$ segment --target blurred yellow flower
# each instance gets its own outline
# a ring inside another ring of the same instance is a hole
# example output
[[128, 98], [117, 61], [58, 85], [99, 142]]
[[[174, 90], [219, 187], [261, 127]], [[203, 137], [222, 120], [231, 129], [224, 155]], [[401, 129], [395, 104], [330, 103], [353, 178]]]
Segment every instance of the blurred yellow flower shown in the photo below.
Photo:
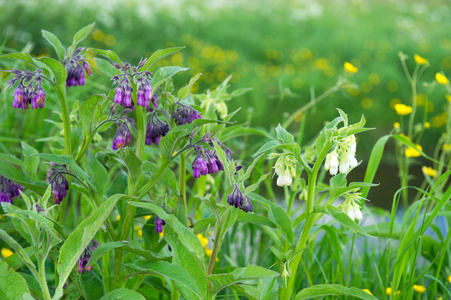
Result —
[[447, 100], [447, 101], [451, 103], [451, 95], [450, 94], [446, 94], [445, 97]]
[[410, 114], [412, 111], [412, 107], [404, 104], [395, 104], [394, 107], [398, 115], [402, 115], [402, 116]]
[[410, 140], [410, 138], [402, 133], [399, 133], [399, 137], [400, 136], [408, 140]]
[[208, 238], [204, 237], [202, 234], [198, 234], [197, 236], [199, 239], [203, 247], [207, 247], [208, 242]]
[[13, 250], [12, 252], [11, 250], [6, 248], [2, 248], [1, 251], [1, 256], [4, 258], [6, 258], [12, 255], [13, 254]]
[[414, 285], [413, 288], [415, 292], [423, 294], [424, 292], [425, 294], [426, 288], [424, 286], [420, 285]]
[[[422, 147], [420, 145], [416, 144], [417, 149], [410, 147], [405, 150], [405, 153], [406, 157], [417, 157], [421, 156], [421, 155]], [[419, 151], [417, 150], [421, 150]]]
[[344, 68], [347, 72], [351, 73], [355, 73], [358, 72], [358, 68], [351, 64], [352, 63], [346, 62], [344, 64]]
[[451, 144], [443, 144], [442, 147], [443, 150], [447, 151], [451, 151]]
[[163, 231], [159, 233], [159, 237], [162, 238], [164, 237], [164, 229]]
[[428, 63], [428, 60], [424, 58], [419, 55], [415, 54], [414, 57], [415, 62], [420, 65], [424, 65]]
[[448, 278], [448, 280], [451, 284], [451, 274]]
[[0, 213], [0, 220], [4, 219], [3, 218], [3, 217]]
[[400, 123], [398, 122], [394, 122], [393, 127], [396, 129], [400, 128]]
[[363, 289], [363, 291], [371, 295], [373, 295], [370, 291], [369, 289]]
[[440, 84], [448, 84], [449, 82], [448, 78], [444, 75], [440, 73], [436, 73], [435, 77], [436, 81]]
[[117, 214], [116, 219], [118, 222], [121, 218], [121, 216], [119, 215], [118, 216]]
[[426, 175], [430, 177], [436, 177], [437, 175], [437, 171], [433, 169], [430, 167], [423, 166], [422, 168], [422, 172]]
[[[389, 287], [387, 288], [386, 289], [386, 293], [389, 297], [392, 293], [392, 289], [393, 288]], [[400, 293], [400, 291], [397, 291], [396, 294], [399, 295]]]
[[150, 220], [152, 216], [151, 215], [147, 215], [145, 217], [144, 215], [144, 219], [147, 221]]
[[205, 254], [209, 257], [211, 257], [212, 253], [212, 249], [209, 249], [207, 246], [205, 249]]
[[425, 128], [430, 128], [431, 124], [429, 122], [425, 122], [424, 125]]

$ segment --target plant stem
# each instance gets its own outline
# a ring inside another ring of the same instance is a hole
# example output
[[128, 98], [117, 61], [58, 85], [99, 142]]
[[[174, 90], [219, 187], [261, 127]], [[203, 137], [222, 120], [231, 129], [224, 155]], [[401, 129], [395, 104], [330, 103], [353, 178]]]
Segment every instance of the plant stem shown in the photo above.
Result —
[[39, 259], [38, 265], [39, 271], [39, 279], [43, 294], [44, 298], [44, 299], [49, 300], [51, 299], [50, 291], [49, 290], [46, 279], [45, 274], [45, 259]]
[[136, 155], [141, 161], [144, 152], [145, 140], [146, 130], [145, 125], [146, 127], [145, 119], [146, 115], [141, 106], [136, 106], [137, 127], [137, 131], [136, 150]]
[[187, 223], [187, 219], [188, 213], [187, 209], [186, 188], [186, 157], [184, 152], [180, 156], [180, 180], [179, 185], [180, 195], [182, 198], [184, 209], [184, 220], [180, 220], [186, 227]]

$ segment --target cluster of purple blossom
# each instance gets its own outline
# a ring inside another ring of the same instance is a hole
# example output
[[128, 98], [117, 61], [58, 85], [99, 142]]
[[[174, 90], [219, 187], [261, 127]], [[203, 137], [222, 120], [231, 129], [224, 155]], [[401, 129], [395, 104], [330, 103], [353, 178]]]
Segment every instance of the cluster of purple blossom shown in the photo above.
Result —
[[240, 209], [246, 213], [248, 212], [252, 212], [253, 210], [253, 205], [248, 196], [243, 196], [243, 195], [239, 188], [237, 184], [235, 184], [235, 187], [232, 193], [233, 194], [228, 195], [227, 200], [228, 204], [235, 207]]
[[15, 77], [9, 81], [9, 85], [13, 85], [17, 82], [19, 82], [15, 90], [13, 102], [13, 108], [29, 109], [30, 103], [33, 109], [42, 108], [44, 107], [46, 98], [46, 93], [42, 86], [41, 69], [37, 69], [36, 72], [31, 72], [28, 70], [21, 71], [16, 69], [12, 69], [11, 73], [15, 74]]
[[191, 107], [178, 102], [179, 106], [175, 112], [174, 112], [172, 117], [174, 118], [176, 124], [179, 125], [187, 124], [191, 123], [196, 119], [201, 119], [202, 117], [197, 110], [196, 110]]
[[81, 86], [85, 84], [84, 70], [88, 76], [92, 76], [92, 71], [88, 63], [84, 60], [85, 58], [80, 54], [85, 48], [79, 48], [74, 52], [74, 56], [68, 60], [64, 62], [66, 69], [67, 73], [66, 86], [69, 87], [73, 86], [74, 87], [79, 85]]
[[87, 266], [94, 250], [98, 247], [98, 243], [96, 241], [92, 240], [91, 239], [92, 245], [91, 247], [88, 243], [88, 245], [79, 258], [78, 261], [77, 272], [82, 273], [85, 271], [89, 272], [92, 270], [92, 266]]
[[53, 199], [55, 204], [60, 204], [67, 194], [67, 190], [69, 189], [69, 181], [65, 178], [63, 174], [68, 172], [66, 167], [67, 166], [55, 163], [49, 163], [53, 168], [49, 169], [46, 177], [48, 183], [51, 184], [51, 187], [53, 195]]
[[18, 196], [20, 196], [20, 192], [18, 191], [22, 191], [24, 190], [23, 186], [20, 185], [1, 175], [0, 176], [0, 203], [2, 202], [6, 202], [12, 204], [13, 204], [13, 199]]
[[145, 144], [148, 145], [152, 145], [152, 143], [158, 146], [161, 139], [161, 138], [165, 136], [168, 132], [170, 128], [169, 129], [169, 124], [165, 123], [158, 119], [158, 117], [154, 113], [150, 118], [146, 128], [146, 137]]
[[131, 132], [128, 125], [127, 126], [127, 122], [123, 122], [125, 123], [119, 123], [117, 124], [118, 128], [115, 136], [113, 139], [112, 149], [115, 150], [122, 148], [131, 143]]
[[201, 146], [197, 145], [194, 147], [198, 155], [194, 160], [192, 165], [194, 178], [200, 178], [201, 175], [214, 174], [224, 169], [223, 163], [221, 162], [216, 153], [216, 151], [205, 149]]
[[163, 231], [163, 226], [166, 225], [166, 222], [160, 218], [158, 217], [160, 216], [156, 216], [154, 223], [155, 221], [155, 229], [157, 233], [162, 233]]

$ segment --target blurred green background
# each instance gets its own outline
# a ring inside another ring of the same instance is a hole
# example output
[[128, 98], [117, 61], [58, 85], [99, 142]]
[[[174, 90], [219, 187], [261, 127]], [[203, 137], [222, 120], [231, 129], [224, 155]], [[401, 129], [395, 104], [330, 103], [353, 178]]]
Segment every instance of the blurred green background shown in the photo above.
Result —
[[[252, 87], [252, 91], [230, 102], [230, 111], [243, 107], [237, 118], [240, 123], [250, 119], [253, 126], [270, 129], [290, 113], [310, 101], [312, 88], [317, 96], [335, 84], [339, 76], [344, 76], [343, 64], [347, 60], [360, 69], [349, 78], [357, 87], [337, 93], [315, 106], [307, 115], [306, 141], [312, 140], [325, 123], [337, 115], [335, 108], [339, 107], [348, 113], [351, 122], [356, 122], [364, 113], [368, 126], [377, 128], [360, 136], [358, 159], [366, 159], [374, 142], [381, 136], [390, 132], [394, 122], [400, 120], [393, 109], [394, 103], [410, 103], [410, 90], [397, 55], [401, 51], [409, 56], [408, 66], [412, 71], [414, 67], [413, 55], [418, 54], [428, 59], [430, 64], [423, 77], [424, 83], [433, 82], [435, 73], [441, 71], [451, 78], [451, 7], [448, 1], [405, 1], [395, 0], [373, 1], [356, 0], [316, 1], [229, 1], [174, 0], [170, 1], [51, 1], [1, 0], [0, 39], [2, 43], [2, 53], [18, 50], [29, 49], [34, 56], [55, 55], [41, 35], [41, 28], [54, 32], [67, 46], [76, 30], [94, 21], [98, 24], [82, 46], [113, 50], [134, 65], [143, 57], [149, 57], [156, 49], [184, 45], [186, 49], [163, 61], [160, 65], [178, 65], [189, 67], [189, 71], [175, 77], [175, 86], [185, 83], [190, 77], [199, 72], [204, 73], [192, 92], [203, 92], [213, 88], [231, 74], [232, 89]], [[38, 140], [43, 145], [52, 134], [44, 119], [58, 119], [51, 109], [57, 110], [57, 102], [49, 99], [44, 110], [29, 110], [25, 112], [12, 109], [12, 90], [7, 90], [1, 94], [0, 147], [3, 153], [19, 153], [20, 147], [19, 141], [25, 138], [31, 144]], [[444, 89], [435, 89], [431, 94], [420, 82], [417, 103], [428, 112], [428, 120], [432, 126], [423, 137], [422, 144], [426, 153], [431, 153], [443, 129], [446, 119], [442, 114], [446, 101]], [[88, 88], [71, 91], [71, 102], [85, 100], [91, 93], [107, 93], [111, 82], [94, 67], [94, 75], [86, 81]], [[388, 180], [393, 182], [397, 172], [391, 142], [383, 162], [386, 168], [380, 172], [379, 181]], [[279, 103], [281, 88], [290, 90], [295, 96], [285, 98]], [[0, 86], [3, 91], [11, 75], [3, 72]], [[290, 131], [297, 132], [300, 123], [294, 122]]]

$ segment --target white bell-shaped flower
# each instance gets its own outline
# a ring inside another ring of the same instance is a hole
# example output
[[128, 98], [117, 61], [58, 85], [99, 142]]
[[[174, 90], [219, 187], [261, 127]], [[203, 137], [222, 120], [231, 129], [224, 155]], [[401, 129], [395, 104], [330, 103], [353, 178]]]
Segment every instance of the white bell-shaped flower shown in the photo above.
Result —
[[362, 213], [360, 209], [360, 206], [356, 203], [354, 203], [353, 206], [354, 213], [355, 219], [359, 221], [362, 220]]
[[327, 154], [326, 158], [325, 167], [326, 170], [329, 170], [330, 174], [334, 176], [335, 175], [338, 173], [339, 162], [338, 159], [338, 154], [335, 149], [333, 152]]

